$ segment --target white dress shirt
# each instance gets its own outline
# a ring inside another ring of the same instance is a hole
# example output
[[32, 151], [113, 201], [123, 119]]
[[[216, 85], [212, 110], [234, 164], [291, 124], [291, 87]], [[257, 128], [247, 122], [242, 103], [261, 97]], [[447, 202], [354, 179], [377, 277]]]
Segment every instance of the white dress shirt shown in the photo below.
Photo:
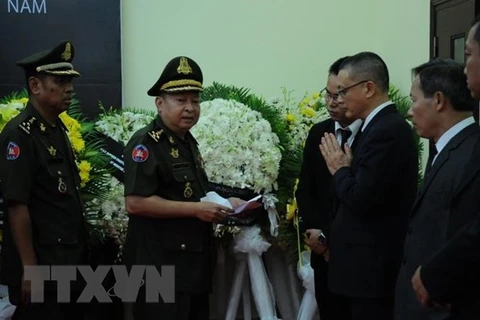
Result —
[[363, 125], [361, 130], [363, 132], [371, 120], [382, 110], [386, 107], [394, 103], [392, 101], [388, 101], [384, 103], [383, 103], [375, 108], [375, 109], [371, 111], [371, 112], [366, 118]]
[[356, 135], [360, 128], [362, 124], [362, 120], [361, 119], [357, 119], [348, 126], [349, 127], [343, 128], [336, 120], [335, 123], [335, 133], [338, 144], [339, 144], [340, 146], [342, 137], [341, 136], [341, 129], [345, 129], [348, 128], [352, 133], [348, 139], [347, 142], [350, 147], [352, 145]]
[[473, 116], [465, 119], [459, 122], [446, 131], [438, 140], [435, 145], [437, 152], [432, 162], [432, 166], [433, 164], [440, 153], [445, 147], [452, 138], [453, 138], [464, 129], [468, 126], [474, 123], [475, 123], [474, 117]]

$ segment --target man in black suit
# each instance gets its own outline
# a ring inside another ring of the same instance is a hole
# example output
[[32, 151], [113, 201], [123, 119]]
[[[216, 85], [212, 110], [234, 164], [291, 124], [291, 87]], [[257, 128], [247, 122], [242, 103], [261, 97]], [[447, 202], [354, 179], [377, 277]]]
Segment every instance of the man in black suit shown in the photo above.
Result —
[[[412, 285], [418, 300], [424, 306], [436, 306], [451, 307], [452, 319], [480, 319], [480, 299], [479, 295], [480, 281], [480, 212], [477, 205], [479, 187], [470, 189], [469, 195], [462, 196], [462, 202], [456, 204], [458, 213], [463, 215], [476, 214], [476, 218], [459, 230], [450, 240], [447, 245], [440, 250], [430, 259], [417, 269], [412, 279]], [[480, 100], [480, 15], [475, 20], [468, 35], [465, 52], [467, 57], [465, 68], [467, 79], [467, 84], [472, 96], [476, 100]], [[480, 174], [480, 143], [476, 143], [473, 154], [468, 164], [463, 168], [464, 178], [463, 185], [467, 185]], [[458, 192], [464, 191], [459, 188]]]
[[387, 320], [393, 318], [393, 300], [395, 283], [401, 260], [401, 254], [408, 216], [416, 194], [418, 163], [418, 157], [412, 129], [390, 100], [388, 95], [389, 81], [388, 70], [384, 62], [376, 53], [362, 52], [351, 57], [342, 63], [339, 74], [339, 102], [346, 104], [347, 110], [346, 115], [350, 118], [363, 120], [362, 132], [353, 157], [351, 149], [346, 145], [343, 151], [332, 134], [325, 134], [319, 147], [333, 178], [339, 205], [331, 228], [329, 240], [329, 287], [334, 293], [344, 296], [347, 301], [352, 320], [371, 319]]
[[[420, 136], [434, 141], [437, 152], [432, 161], [428, 163], [423, 184], [412, 209], [404, 249], [404, 256], [397, 281], [395, 300], [395, 319], [400, 320], [433, 319], [449, 319], [451, 313], [447, 310], [422, 308], [421, 304], [417, 301], [410, 281], [417, 267], [433, 256], [435, 252], [442, 248], [458, 229], [474, 218], [474, 211], [457, 211], [463, 208], [463, 203], [475, 201], [476, 208], [480, 209], [480, 198], [473, 196], [480, 188], [480, 175], [476, 175], [474, 179], [468, 179], [460, 173], [467, 167], [480, 134], [480, 127], [475, 122], [472, 111], [476, 104], [467, 87], [463, 67], [452, 60], [432, 60], [413, 69], [415, 77], [411, 89], [412, 104], [409, 110], [415, 129]], [[471, 172], [465, 172], [468, 176]]]
[[332, 64], [329, 70], [327, 84], [324, 90], [326, 103], [330, 118], [313, 126], [310, 131], [304, 147], [303, 160], [296, 196], [301, 222], [301, 230], [308, 235], [306, 242], [312, 250], [311, 259], [311, 265], [314, 270], [315, 293], [321, 319], [326, 320], [333, 319], [337, 320], [344, 319], [341, 314], [344, 309], [341, 299], [329, 291], [327, 280], [328, 265], [327, 260], [328, 255], [326, 246], [322, 246], [319, 239], [321, 235], [328, 238], [330, 224], [332, 217], [335, 194], [331, 176], [323, 158], [318, 151], [318, 146], [325, 132], [335, 133], [339, 144], [348, 143], [351, 147], [361, 126], [361, 120], [354, 121], [345, 117], [345, 107], [337, 102], [338, 73], [340, 64], [348, 57], [338, 59]]

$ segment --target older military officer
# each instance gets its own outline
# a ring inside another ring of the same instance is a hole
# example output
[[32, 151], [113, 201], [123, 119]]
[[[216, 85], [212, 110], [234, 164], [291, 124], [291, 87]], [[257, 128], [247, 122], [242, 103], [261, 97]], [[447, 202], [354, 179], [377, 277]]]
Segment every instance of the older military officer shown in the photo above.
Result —
[[[212, 236], [212, 222], [221, 221], [231, 209], [220, 205], [208, 202], [199, 202], [208, 190], [208, 182], [196, 141], [189, 131], [198, 121], [200, 113], [200, 93], [202, 89], [203, 74], [197, 63], [188, 57], [176, 57], [167, 64], [159, 79], [147, 93], [155, 98], [158, 115], [154, 121], [134, 134], [125, 150], [125, 185], [126, 207], [129, 214], [129, 222], [124, 257], [126, 265], [154, 265], [160, 270], [161, 265], [173, 265], [175, 269], [175, 303], [166, 303], [159, 297], [159, 303], [147, 303], [143, 286], [133, 310], [135, 320], [158, 319], [209, 319], [209, 305], [208, 296], [211, 286], [213, 269], [215, 264]], [[243, 201], [237, 198], [230, 198], [230, 202], [234, 207]]]
[[8, 213], [5, 220], [6, 226], [1, 261], [1, 281], [9, 286], [10, 301], [17, 306], [13, 319], [82, 319], [81, 305], [73, 303], [79, 287], [72, 285], [72, 303], [57, 303], [56, 283], [46, 283], [44, 302], [39, 303], [31, 299], [32, 287], [31, 282], [24, 278], [24, 270], [26, 266], [47, 265], [76, 265], [85, 263], [86, 233], [84, 228], [83, 205], [79, 193], [80, 178], [74, 160], [74, 155], [66, 133], [66, 129], [58, 116], [71, 105], [73, 91], [72, 80], [80, 74], [74, 70], [71, 62], [74, 56], [74, 48], [70, 42], [62, 42], [53, 49], [39, 52], [16, 63], [25, 70], [29, 101], [25, 109], [7, 124], [0, 136], [0, 147], [4, 152], [0, 159], [0, 175], [2, 190]]

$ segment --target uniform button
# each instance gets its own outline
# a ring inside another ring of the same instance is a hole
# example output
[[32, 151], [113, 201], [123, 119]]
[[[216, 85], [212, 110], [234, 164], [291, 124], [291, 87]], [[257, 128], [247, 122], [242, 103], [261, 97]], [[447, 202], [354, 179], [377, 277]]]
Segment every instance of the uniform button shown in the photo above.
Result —
[[404, 256], [402, 260], [402, 264], [404, 264], [405, 266], [406, 262], [406, 257]]
[[58, 242], [60, 243], [62, 240], [61, 238], [58, 238], [57, 241]]
[[185, 244], [181, 244], [181, 249], [184, 250], [186, 249], [186, 245]]
[[407, 234], [412, 234], [413, 230], [410, 226], [407, 231], [409, 233]]

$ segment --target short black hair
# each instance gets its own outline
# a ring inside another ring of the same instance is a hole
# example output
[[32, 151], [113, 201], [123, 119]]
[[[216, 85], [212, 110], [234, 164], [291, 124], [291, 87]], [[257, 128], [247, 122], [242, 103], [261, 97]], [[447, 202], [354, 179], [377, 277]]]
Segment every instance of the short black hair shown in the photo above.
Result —
[[383, 93], [388, 93], [389, 87], [389, 74], [388, 69], [384, 61], [378, 54], [371, 52], [360, 52], [348, 58], [341, 64], [340, 69], [349, 69], [349, 76], [359, 81], [368, 80], [373, 81], [381, 89]]
[[460, 111], [472, 111], [479, 105], [471, 95], [470, 91], [467, 86], [467, 79], [464, 70], [464, 66], [451, 59], [434, 59], [418, 66], [413, 69], [413, 74], [419, 77], [420, 87], [425, 97], [430, 98], [437, 92], [442, 92], [449, 100], [455, 110]]
[[480, 45], [480, 27], [479, 29], [480, 23], [480, 14], [478, 14], [475, 18], [471, 25], [473, 27], [471, 28], [476, 28], [475, 31], [474, 35], [473, 37], [476, 42]]
[[341, 64], [348, 58], [349, 58], [349, 56], [345, 56], [335, 61], [330, 67], [328, 71], [328, 75], [335, 75], [335, 76], [339, 74]]

